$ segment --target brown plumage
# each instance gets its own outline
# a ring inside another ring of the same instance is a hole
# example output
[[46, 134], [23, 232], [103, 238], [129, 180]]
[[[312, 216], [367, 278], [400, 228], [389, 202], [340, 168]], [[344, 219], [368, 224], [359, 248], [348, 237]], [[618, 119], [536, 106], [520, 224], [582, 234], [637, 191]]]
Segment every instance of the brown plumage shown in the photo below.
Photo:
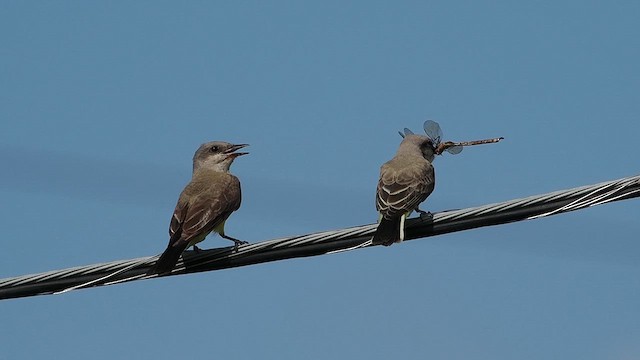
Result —
[[231, 214], [241, 206], [241, 189], [239, 179], [228, 172], [231, 164], [236, 157], [247, 153], [234, 152], [247, 144], [235, 145], [224, 142], [210, 142], [203, 145], [195, 152], [192, 179], [180, 195], [171, 220], [169, 230], [170, 239], [167, 248], [149, 273], [164, 273], [172, 270], [184, 250], [205, 239], [208, 234], [213, 231], [219, 233], [222, 237], [234, 241], [235, 245], [247, 243], [228, 236], [224, 234], [224, 223]]
[[418, 208], [418, 205], [426, 199], [434, 189], [435, 183], [435, 176], [434, 169], [431, 163], [434, 157], [434, 149], [433, 144], [429, 137], [411, 134], [405, 136], [394, 158], [382, 165], [376, 195], [376, 208], [380, 214], [380, 222], [372, 241], [374, 245], [381, 244], [387, 246], [404, 240], [404, 221], [407, 215]]

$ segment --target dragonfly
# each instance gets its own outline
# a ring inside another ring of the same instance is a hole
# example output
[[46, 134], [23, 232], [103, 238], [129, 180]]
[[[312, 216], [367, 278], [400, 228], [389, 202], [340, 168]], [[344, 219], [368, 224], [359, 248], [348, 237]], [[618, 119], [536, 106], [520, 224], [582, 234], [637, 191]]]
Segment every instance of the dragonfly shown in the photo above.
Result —
[[[462, 151], [464, 146], [468, 146], [492, 143], [496, 143], [505, 138], [503, 137], [471, 141], [459, 142], [454, 142], [450, 141], [442, 142], [443, 133], [438, 123], [431, 120], [424, 121], [423, 127], [426, 134], [432, 141], [434, 148], [434, 153], [437, 155], [441, 155], [445, 150], [453, 155], [458, 154]], [[414, 134], [410, 129], [404, 127], [404, 133], [400, 132], [399, 133], [403, 138], [407, 135]]]

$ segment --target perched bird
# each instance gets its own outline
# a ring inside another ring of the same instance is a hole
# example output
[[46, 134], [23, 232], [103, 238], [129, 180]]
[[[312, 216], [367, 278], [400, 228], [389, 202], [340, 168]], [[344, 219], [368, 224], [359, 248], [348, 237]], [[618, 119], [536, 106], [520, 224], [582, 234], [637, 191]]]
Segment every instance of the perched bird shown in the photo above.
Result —
[[379, 224], [372, 240], [373, 245], [381, 244], [387, 246], [404, 240], [404, 225], [406, 217], [414, 210], [423, 213], [427, 213], [418, 209], [418, 205], [426, 199], [434, 190], [435, 182], [435, 174], [432, 164], [435, 154], [436, 141], [427, 136], [415, 135], [405, 128], [405, 135], [394, 158], [382, 165], [380, 171], [380, 178], [377, 186], [376, 203], [376, 208], [379, 212], [380, 218]]
[[228, 172], [233, 161], [238, 157], [247, 153], [236, 151], [249, 145], [245, 144], [236, 145], [225, 142], [216, 141], [202, 144], [196, 152], [193, 158], [193, 171], [192, 178], [181, 193], [171, 219], [169, 231], [170, 238], [168, 246], [155, 265], [148, 273], [153, 274], [159, 274], [171, 271], [184, 250], [191, 246], [198, 250], [196, 244], [204, 240], [211, 231], [218, 233], [221, 237], [233, 241], [236, 247], [246, 242], [227, 236], [224, 231], [225, 220], [241, 205], [241, 188], [239, 179]]

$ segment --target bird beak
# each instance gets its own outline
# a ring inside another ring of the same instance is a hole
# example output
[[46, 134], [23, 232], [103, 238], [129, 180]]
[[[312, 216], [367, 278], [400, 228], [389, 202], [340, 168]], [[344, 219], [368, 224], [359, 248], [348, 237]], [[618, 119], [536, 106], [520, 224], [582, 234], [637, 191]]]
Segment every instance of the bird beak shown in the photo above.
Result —
[[236, 151], [247, 146], [249, 146], [249, 144], [238, 144], [236, 145], [232, 145], [229, 149], [225, 151], [225, 154], [227, 154], [230, 156], [236, 157], [248, 154], [248, 152], [234, 152]]

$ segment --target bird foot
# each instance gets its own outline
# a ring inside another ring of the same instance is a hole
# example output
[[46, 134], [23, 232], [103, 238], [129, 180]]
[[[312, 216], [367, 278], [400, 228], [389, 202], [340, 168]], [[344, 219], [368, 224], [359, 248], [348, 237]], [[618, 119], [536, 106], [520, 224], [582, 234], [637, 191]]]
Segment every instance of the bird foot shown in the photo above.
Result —
[[417, 211], [420, 215], [421, 220], [426, 221], [431, 220], [433, 219], [433, 215], [432, 213], [428, 211], [424, 211], [420, 209], [416, 209], [416, 213]]
[[249, 244], [247, 243], [249, 242], [235, 239], [231, 240], [234, 241], [234, 247], [233, 251], [235, 252], [239, 251], [238, 250], [239, 245]]
[[225, 235], [220, 235], [224, 238], [230, 240], [234, 242], [234, 247], [233, 251], [235, 252], [239, 251], [238, 250], [239, 245], [248, 244], [249, 242], [236, 239], [232, 237]]

